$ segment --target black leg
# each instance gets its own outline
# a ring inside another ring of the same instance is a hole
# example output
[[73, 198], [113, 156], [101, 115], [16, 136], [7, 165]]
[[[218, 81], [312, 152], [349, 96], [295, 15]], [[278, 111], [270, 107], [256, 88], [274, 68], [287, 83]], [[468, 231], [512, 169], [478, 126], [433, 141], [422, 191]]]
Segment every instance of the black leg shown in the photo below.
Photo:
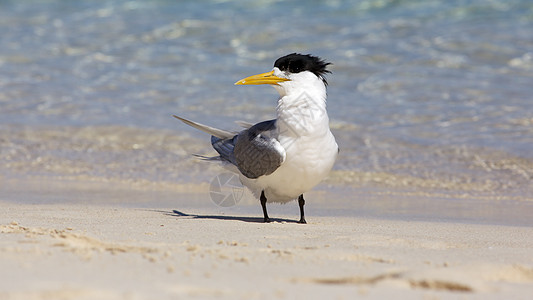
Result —
[[306, 221], [304, 215], [304, 209], [305, 201], [303, 197], [303, 194], [301, 194], [298, 199], [299, 206], [300, 210], [300, 219], [297, 223], [306, 224]]
[[262, 191], [260, 198], [260, 200], [264, 216], [264, 222], [267, 223], [271, 222], [271, 221], [267, 213], [266, 205], [267, 199], [264, 194], [264, 191]]

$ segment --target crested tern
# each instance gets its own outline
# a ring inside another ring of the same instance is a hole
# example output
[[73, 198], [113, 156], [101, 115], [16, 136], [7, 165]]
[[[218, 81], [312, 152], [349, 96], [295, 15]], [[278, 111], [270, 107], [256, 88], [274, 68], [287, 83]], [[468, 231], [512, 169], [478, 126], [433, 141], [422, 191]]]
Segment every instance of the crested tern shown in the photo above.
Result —
[[255, 124], [241, 123], [245, 129], [239, 132], [232, 132], [197, 123], [174, 115], [174, 117], [195, 128], [211, 134], [211, 144], [220, 156], [208, 158], [221, 161], [239, 175], [241, 182], [260, 200], [265, 222], [270, 222], [266, 206], [267, 202], [285, 203], [297, 198], [300, 210], [300, 223], [306, 223], [304, 212], [305, 201], [303, 195], [328, 175], [336, 159], [339, 149], [335, 139], [329, 128], [329, 119], [326, 109], [326, 73], [331, 73], [327, 68], [329, 63], [316, 56], [293, 53], [277, 59], [271, 71], [241, 79], [234, 85], [255, 85], [268, 84], [273, 86], [280, 95], [277, 105], [277, 118]]

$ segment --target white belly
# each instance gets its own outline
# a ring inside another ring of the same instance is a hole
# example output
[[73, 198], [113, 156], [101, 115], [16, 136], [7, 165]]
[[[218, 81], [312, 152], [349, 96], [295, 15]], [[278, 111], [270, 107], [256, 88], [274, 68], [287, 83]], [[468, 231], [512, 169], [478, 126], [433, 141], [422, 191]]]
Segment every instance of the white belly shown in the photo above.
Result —
[[326, 177], [330, 171], [334, 163], [338, 153], [338, 147], [332, 134], [329, 131], [328, 134], [319, 140], [314, 139], [310, 137], [302, 137], [289, 145], [285, 145], [286, 151], [286, 160], [279, 168], [270, 175], [262, 176], [256, 179], [248, 179], [241, 175], [241, 181], [258, 197], [264, 189], [267, 202], [277, 202], [284, 203], [292, 200], [296, 198], [300, 195], [310, 190]]

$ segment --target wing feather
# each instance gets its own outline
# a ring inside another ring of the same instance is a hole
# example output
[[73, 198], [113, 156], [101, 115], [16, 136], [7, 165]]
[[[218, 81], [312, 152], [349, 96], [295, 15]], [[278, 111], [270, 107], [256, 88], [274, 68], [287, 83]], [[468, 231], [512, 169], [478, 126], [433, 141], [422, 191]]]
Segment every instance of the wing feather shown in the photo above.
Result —
[[252, 126], [248, 129], [242, 131], [230, 139], [223, 139], [212, 137], [212, 144], [216, 151], [220, 154], [221, 158], [235, 165], [244, 176], [254, 179], [264, 175], [268, 175], [274, 172], [285, 160], [285, 151], [277, 139], [273, 138], [271, 132], [275, 130], [275, 120], [270, 120], [259, 123]]

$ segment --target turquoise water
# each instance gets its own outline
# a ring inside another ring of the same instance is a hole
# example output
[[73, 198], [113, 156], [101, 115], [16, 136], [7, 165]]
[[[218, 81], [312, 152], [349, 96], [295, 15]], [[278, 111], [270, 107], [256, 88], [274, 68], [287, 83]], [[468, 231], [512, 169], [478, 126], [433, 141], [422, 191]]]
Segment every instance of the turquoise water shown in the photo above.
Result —
[[385, 1], [134, 1], [0, 1], [0, 178], [42, 177], [46, 178], [194, 183], [208, 182], [220, 170], [195, 160], [189, 153], [212, 154], [207, 137], [170, 118], [175, 114], [227, 129], [238, 129], [233, 120], [258, 121], [273, 117], [278, 94], [270, 87], [235, 87], [232, 83], [246, 76], [270, 70], [276, 58], [291, 52], [313, 53], [333, 63], [328, 90], [328, 108], [333, 129], [341, 149], [339, 160], [325, 186], [332, 188], [342, 186], [395, 188], [434, 192], [478, 194], [529, 199], [533, 189], [533, 2], [527, 0], [501, 1]]

